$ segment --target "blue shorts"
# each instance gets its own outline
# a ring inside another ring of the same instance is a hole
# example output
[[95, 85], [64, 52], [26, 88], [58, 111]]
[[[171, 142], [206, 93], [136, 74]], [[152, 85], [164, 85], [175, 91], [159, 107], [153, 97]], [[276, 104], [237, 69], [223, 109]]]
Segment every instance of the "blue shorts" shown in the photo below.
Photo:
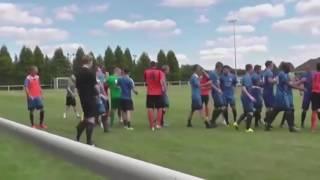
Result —
[[28, 105], [28, 110], [31, 111], [36, 110], [34, 109], [39, 110], [43, 109], [43, 103], [41, 97], [36, 97], [32, 99], [28, 99], [27, 101]]
[[223, 96], [224, 100], [224, 105], [227, 106], [235, 106], [235, 98], [232, 96]]
[[304, 93], [302, 105], [302, 109], [304, 110], [308, 110], [310, 106], [311, 102], [311, 98], [312, 94], [310, 93]]
[[201, 110], [202, 110], [202, 102], [201, 98], [192, 98], [192, 106], [191, 104], [192, 111]]
[[97, 101], [97, 104], [98, 114], [101, 115], [105, 113], [106, 113], [106, 109], [102, 99], [100, 97]]
[[218, 93], [212, 93], [212, 97], [214, 102], [214, 107], [216, 108], [220, 108], [225, 106], [224, 104], [224, 100], [222, 95]]
[[275, 97], [273, 93], [264, 93], [263, 96], [264, 103], [267, 109], [268, 108], [272, 108], [274, 106], [275, 102]]
[[245, 96], [241, 96], [241, 100], [244, 112], [248, 113], [249, 112], [254, 112], [254, 105], [252, 101], [247, 97]]
[[257, 109], [262, 109], [263, 105], [263, 101], [261, 97], [259, 96], [260, 97], [255, 97], [256, 101], [255, 103], [254, 101], [254, 108]]
[[167, 94], [165, 94], [164, 96], [163, 94], [164, 106], [165, 108], [169, 108], [170, 104], [169, 102], [169, 98]]
[[276, 100], [274, 106], [275, 109], [279, 109], [285, 111], [291, 110], [293, 109], [293, 105], [290, 100], [290, 96], [286, 95], [279, 95], [275, 98]]

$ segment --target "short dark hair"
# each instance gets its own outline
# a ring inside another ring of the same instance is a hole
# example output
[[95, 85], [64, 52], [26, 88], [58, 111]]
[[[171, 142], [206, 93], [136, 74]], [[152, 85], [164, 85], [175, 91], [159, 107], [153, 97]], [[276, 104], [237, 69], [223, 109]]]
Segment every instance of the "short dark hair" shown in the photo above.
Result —
[[157, 65], [158, 64], [154, 61], [151, 61], [150, 63], [150, 67], [156, 67]]
[[316, 68], [317, 66], [317, 71], [320, 71], [320, 63], [317, 63]]
[[266, 60], [265, 66], [268, 67], [273, 64], [273, 62], [269, 60], [267, 62]]
[[254, 67], [254, 71], [256, 71], [261, 70], [261, 66], [259, 65], [255, 65]]
[[290, 72], [291, 71], [291, 67], [290, 63], [286, 62], [282, 62], [284, 63], [281, 63], [281, 70], [285, 72]]
[[83, 65], [88, 64], [92, 61], [92, 57], [88, 55], [86, 55], [82, 57], [81, 62]]
[[37, 68], [38, 70], [37, 66], [33, 65], [28, 68], [28, 72], [30, 73], [36, 70]]
[[219, 61], [218, 61], [215, 66], [215, 68], [217, 68], [221, 67], [222, 68], [223, 67], [223, 63], [222, 63]]
[[130, 72], [130, 70], [126, 68], [124, 69], [123, 70], [124, 74], [129, 74]]
[[227, 65], [226, 64], [225, 66], [224, 64], [223, 69], [229, 69], [230, 71], [231, 67]]
[[197, 69], [198, 67], [199, 69], [200, 65], [196, 64], [192, 67], [192, 69], [194, 73]]
[[252, 70], [253, 67], [252, 64], [247, 64], [245, 67], [246, 71]]

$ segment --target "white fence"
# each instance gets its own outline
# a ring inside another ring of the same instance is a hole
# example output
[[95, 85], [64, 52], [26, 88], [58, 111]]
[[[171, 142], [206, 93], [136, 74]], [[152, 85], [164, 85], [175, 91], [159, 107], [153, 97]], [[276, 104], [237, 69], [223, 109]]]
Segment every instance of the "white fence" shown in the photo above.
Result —
[[46, 150], [67, 160], [77, 165], [79, 165], [89, 169], [109, 179], [120, 180], [192, 180], [202, 180], [200, 178], [169, 169], [121, 155], [76, 142], [69, 139], [31, 128], [0, 117], [0, 128], [12, 134], [19, 136], [19, 137], [32, 142], [40, 146]]

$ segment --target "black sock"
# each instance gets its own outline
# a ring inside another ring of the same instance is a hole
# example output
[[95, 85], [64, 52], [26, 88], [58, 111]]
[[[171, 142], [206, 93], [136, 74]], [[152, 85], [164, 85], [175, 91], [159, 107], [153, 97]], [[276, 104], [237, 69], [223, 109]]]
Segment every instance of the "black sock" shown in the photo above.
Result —
[[228, 113], [228, 109], [226, 108], [227, 109], [223, 110], [223, 116], [225, 119], [227, 125], [229, 125]]
[[212, 115], [211, 124], [215, 125], [216, 123], [217, 118], [218, 118], [221, 113], [221, 110], [217, 109], [214, 109]]
[[251, 122], [253, 117], [251, 113], [247, 113], [246, 126], [246, 128], [247, 130], [251, 128]]
[[86, 127], [86, 122], [85, 121], [81, 121], [77, 126], [76, 129], [77, 127], [77, 131], [76, 140], [79, 141], [81, 136], [83, 132]]
[[208, 128], [210, 128], [211, 127], [209, 122], [207, 121], [203, 122], [205, 123], [205, 127]]
[[127, 121], [127, 127], [130, 128], [131, 128], [131, 122], [129, 121]]
[[43, 125], [44, 121], [44, 111], [42, 109], [40, 112], [40, 124]]
[[166, 111], [167, 110], [163, 110], [162, 113], [161, 122], [161, 126], [164, 126], [164, 119]]
[[259, 109], [257, 109], [254, 114], [255, 120], [255, 126], [258, 127], [261, 119], [261, 110]]
[[304, 127], [306, 115], [308, 113], [304, 110], [303, 109], [301, 116], [301, 126]]
[[286, 118], [286, 114], [288, 113], [284, 113], [282, 117], [281, 123], [280, 126], [283, 126], [285, 122]]
[[289, 127], [289, 131], [290, 130], [294, 128], [294, 112], [292, 111], [287, 111], [285, 112], [286, 116], [285, 114], [287, 122]]
[[102, 122], [104, 130], [104, 132], [107, 132], [108, 130], [108, 116], [107, 115], [103, 115], [102, 118]]
[[237, 116], [237, 112], [236, 108], [232, 108], [233, 118], [234, 116], [234, 122], [236, 122]]
[[30, 111], [29, 114], [30, 122], [33, 127], [34, 124], [34, 115], [33, 111]]
[[94, 128], [94, 124], [90, 123], [87, 123], [86, 130], [87, 144], [89, 145], [93, 145], [92, 137]]
[[245, 119], [246, 115], [244, 112], [242, 115], [241, 113], [241, 115], [238, 120], [238, 122], [237, 120], [238, 125]]

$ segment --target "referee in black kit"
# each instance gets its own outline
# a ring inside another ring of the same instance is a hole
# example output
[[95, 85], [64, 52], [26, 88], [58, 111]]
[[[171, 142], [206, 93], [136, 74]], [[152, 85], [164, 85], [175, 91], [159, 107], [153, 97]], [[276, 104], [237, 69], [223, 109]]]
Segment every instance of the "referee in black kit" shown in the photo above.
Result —
[[98, 92], [96, 88], [96, 86], [97, 82], [95, 73], [92, 71], [93, 61], [91, 57], [89, 56], [84, 56], [81, 61], [82, 61], [82, 66], [76, 75], [76, 85], [80, 99], [81, 104], [84, 115], [84, 119], [78, 124], [77, 129], [77, 133], [76, 140], [79, 141], [82, 134], [84, 130], [86, 130], [87, 142], [88, 145], [94, 145], [92, 140], [93, 132], [95, 124], [95, 115], [96, 117], [98, 111], [97, 108], [97, 104]]

